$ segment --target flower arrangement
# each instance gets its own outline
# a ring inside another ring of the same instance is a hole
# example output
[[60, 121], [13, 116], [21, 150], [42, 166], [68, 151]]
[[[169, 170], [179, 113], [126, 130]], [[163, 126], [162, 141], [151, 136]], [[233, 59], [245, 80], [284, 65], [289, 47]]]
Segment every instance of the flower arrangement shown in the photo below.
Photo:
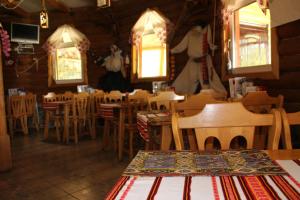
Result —
[[0, 30], [0, 34], [2, 45], [2, 50], [5, 56], [8, 57], [10, 56], [11, 47], [10, 44], [9, 36], [7, 31], [2, 28]]

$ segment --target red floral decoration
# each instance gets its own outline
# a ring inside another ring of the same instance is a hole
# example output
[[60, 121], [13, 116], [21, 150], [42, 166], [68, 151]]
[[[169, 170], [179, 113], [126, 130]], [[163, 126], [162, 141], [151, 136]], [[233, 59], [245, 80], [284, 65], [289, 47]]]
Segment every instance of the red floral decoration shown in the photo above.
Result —
[[0, 33], [2, 44], [2, 50], [5, 56], [8, 57], [10, 56], [11, 47], [8, 33], [6, 30], [2, 29], [0, 29]]

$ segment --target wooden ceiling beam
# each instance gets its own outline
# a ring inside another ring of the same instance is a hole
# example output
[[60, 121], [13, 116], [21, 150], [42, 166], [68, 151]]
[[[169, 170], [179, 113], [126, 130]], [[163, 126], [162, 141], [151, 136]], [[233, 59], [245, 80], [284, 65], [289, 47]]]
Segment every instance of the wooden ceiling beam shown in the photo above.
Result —
[[45, 0], [46, 4], [46, 6], [49, 5], [52, 7], [53, 7], [63, 12], [70, 12], [71, 10], [70, 8], [63, 3], [59, 1], [55, 0]]

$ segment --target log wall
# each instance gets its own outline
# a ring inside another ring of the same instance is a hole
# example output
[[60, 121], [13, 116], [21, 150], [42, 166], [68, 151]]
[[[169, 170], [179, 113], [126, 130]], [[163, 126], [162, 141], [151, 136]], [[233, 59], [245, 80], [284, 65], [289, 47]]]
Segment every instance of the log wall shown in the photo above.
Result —
[[[108, 9], [98, 9], [94, 7], [73, 9], [70, 13], [65, 13], [57, 11], [52, 11], [49, 13], [50, 23], [50, 28], [46, 30], [41, 29], [40, 36], [40, 45], [35, 45], [36, 53], [33, 57], [13, 54], [13, 58], [19, 62], [19, 69], [25, 69], [28, 65], [32, 63], [32, 57], [37, 58], [43, 57], [45, 53], [41, 46], [45, 41], [55, 30], [59, 26], [63, 24], [72, 24], [87, 36], [91, 42], [91, 49], [97, 55], [104, 57], [109, 55], [109, 44], [116, 43], [125, 53], [130, 54], [130, 45], [128, 42], [131, 28], [142, 13], [148, 8], [156, 8], [175, 24], [179, 18], [183, 10], [185, 1], [181, 0], [129, 0], [123, 1], [113, 2], [113, 6]], [[280, 66], [280, 80], [276, 80], [266, 81], [256, 80], [257, 84], [266, 86], [271, 95], [283, 94], [286, 100], [285, 105], [288, 111], [300, 110], [300, 24], [300, 20], [276, 28], [279, 38]], [[68, 87], [48, 88], [47, 83], [48, 70], [47, 59], [40, 59], [38, 69], [34, 67], [17, 77], [14, 67], [4, 65], [4, 84], [6, 92], [8, 88], [21, 87], [38, 94], [39, 98], [44, 94], [50, 91], [58, 92], [62, 92], [67, 90], [76, 91], [76, 87]], [[199, 20], [206, 21], [213, 25], [213, 1], [203, 0], [199, 0], [198, 4], [194, 6], [190, 4], [188, 13], [183, 17], [182, 26], [179, 27], [170, 45], [171, 48], [177, 44], [191, 27]], [[89, 85], [96, 87], [99, 80], [105, 73], [105, 69], [94, 64], [93, 60], [90, 56], [88, 59], [88, 73]], [[221, 6], [219, 2], [217, 7], [216, 26], [216, 37], [215, 44], [221, 47], [221, 35], [222, 27]], [[36, 14], [27, 19], [18, 18], [11, 16], [9, 17], [0, 15], [0, 21], [4, 23], [14, 21], [28, 22], [38, 24], [38, 15]], [[175, 77], [180, 73], [187, 60], [186, 52], [175, 55], [176, 65], [176, 70]], [[221, 73], [221, 50], [218, 48], [214, 57], [214, 64], [217, 72]], [[139, 88], [151, 89], [151, 83], [141, 83], [133, 86]], [[118, 6], [118, 3], [124, 2]]]

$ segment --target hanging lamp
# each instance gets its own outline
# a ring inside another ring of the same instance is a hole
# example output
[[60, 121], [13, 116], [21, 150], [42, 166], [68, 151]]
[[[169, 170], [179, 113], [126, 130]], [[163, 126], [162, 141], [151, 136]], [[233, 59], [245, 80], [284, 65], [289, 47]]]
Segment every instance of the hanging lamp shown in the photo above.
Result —
[[45, 4], [45, 0], [42, 0], [42, 9], [40, 13], [40, 24], [41, 28], [44, 28], [45, 29], [49, 27], [49, 20], [48, 15]]
[[101, 8], [104, 8], [112, 6], [111, 5], [111, 0], [97, 0], [97, 6]]

